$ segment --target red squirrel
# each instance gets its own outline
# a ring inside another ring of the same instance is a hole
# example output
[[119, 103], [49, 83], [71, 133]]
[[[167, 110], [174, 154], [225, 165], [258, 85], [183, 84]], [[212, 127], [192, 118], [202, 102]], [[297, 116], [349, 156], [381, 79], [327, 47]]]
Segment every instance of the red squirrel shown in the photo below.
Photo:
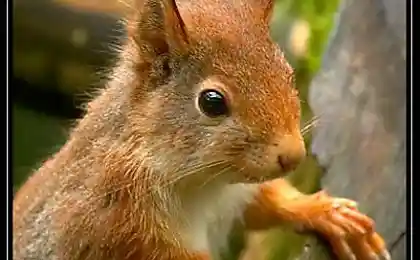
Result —
[[390, 259], [382, 238], [374, 231], [374, 221], [360, 212], [352, 200], [332, 197], [323, 192], [304, 195], [282, 178], [297, 166], [306, 153], [300, 126], [300, 101], [294, 85], [294, 73], [280, 49], [269, 36], [269, 23], [273, 10], [274, 0], [194, 0], [134, 0], [134, 14], [127, 19], [127, 40], [121, 48], [120, 58], [110, 76], [105, 88], [86, 106], [86, 114], [70, 132], [67, 143], [29, 178], [16, 194], [13, 203], [13, 260], [205, 260], [216, 259], [227, 243], [227, 237], [234, 221], [242, 221], [246, 228], [254, 230], [289, 224], [317, 232], [327, 238], [339, 259]]

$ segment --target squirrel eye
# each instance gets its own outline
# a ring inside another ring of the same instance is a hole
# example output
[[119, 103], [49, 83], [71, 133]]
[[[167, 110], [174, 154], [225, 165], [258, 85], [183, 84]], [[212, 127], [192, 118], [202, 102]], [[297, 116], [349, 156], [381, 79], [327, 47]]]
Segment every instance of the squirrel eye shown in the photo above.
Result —
[[229, 112], [225, 97], [219, 92], [215, 90], [205, 90], [201, 92], [199, 97], [198, 102], [199, 107], [204, 114], [209, 117], [217, 117], [225, 115], [227, 115]]

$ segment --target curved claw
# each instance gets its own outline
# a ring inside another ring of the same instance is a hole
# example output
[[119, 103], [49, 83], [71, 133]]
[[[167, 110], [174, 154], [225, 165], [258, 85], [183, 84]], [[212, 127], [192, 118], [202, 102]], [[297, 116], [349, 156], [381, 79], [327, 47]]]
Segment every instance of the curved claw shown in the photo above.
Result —
[[[357, 210], [357, 203], [351, 200], [340, 198], [334, 198], [329, 196], [323, 191], [314, 195], [308, 200], [316, 200], [307, 203], [312, 204], [312, 208], [307, 225], [324, 236], [330, 243], [335, 253], [339, 259], [370, 260], [391, 260], [390, 255], [386, 248], [386, 244], [380, 235], [374, 231], [374, 221], [370, 218]], [[319, 210], [321, 208], [324, 210]]]

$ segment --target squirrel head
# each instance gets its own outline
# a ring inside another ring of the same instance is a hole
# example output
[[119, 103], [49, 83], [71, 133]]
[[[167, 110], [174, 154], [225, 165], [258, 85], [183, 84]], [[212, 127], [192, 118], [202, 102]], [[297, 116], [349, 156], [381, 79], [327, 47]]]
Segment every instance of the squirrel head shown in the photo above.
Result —
[[135, 76], [131, 81], [130, 108], [128, 117], [131, 136], [141, 145], [142, 160], [155, 171], [180, 176], [188, 172], [206, 178], [215, 175], [237, 182], [246, 182], [281, 176], [293, 169], [305, 155], [305, 148], [300, 129], [300, 102], [297, 91], [294, 87], [294, 73], [277, 44], [269, 36], [269, 24], [274, 4], [274, 0], [217, 0], [213, 1], [197, 0], [145, 0], [137, 2], [135, 18], [127, 22], [128, 42], [131, 52], [124, 57], [131, 61], [130, 68]]

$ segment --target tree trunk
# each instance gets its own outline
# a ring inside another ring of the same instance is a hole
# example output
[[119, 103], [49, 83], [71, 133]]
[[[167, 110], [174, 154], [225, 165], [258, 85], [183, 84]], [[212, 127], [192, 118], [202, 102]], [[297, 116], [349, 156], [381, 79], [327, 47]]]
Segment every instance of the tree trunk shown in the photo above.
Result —
[[[384, 237], [394, 260], [405, 260], [406, 208], [406, 63], [405, 58], [406, 2], [393, 0], [370, 0], [364, 1], [344, 0], [341, 5], [335, 28], [326, 51], [321, 69], [310, 85], [309, 102], [315, 115], [321, 116], [320, 122], [313, 134], [312, 151], [325, 170], [325, 175], [322, 180], [322, 184], [331, 194], [354, 199], [360, 203], [360, 209], [375, 220], [377, 229]], [[305, 259], [327, 259], [320, 251], [320, 247], [314, 244], [318, 243], [313, 241]]]

